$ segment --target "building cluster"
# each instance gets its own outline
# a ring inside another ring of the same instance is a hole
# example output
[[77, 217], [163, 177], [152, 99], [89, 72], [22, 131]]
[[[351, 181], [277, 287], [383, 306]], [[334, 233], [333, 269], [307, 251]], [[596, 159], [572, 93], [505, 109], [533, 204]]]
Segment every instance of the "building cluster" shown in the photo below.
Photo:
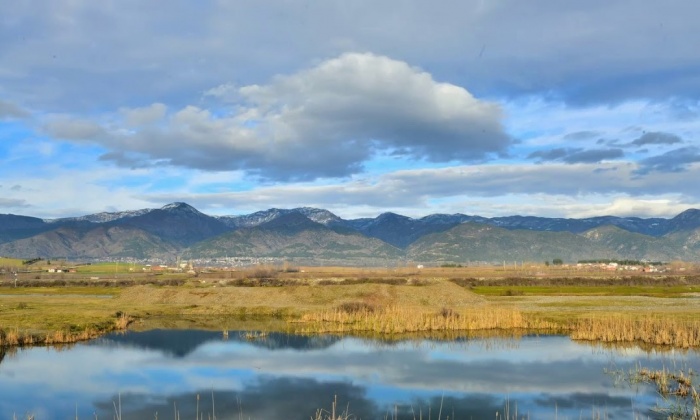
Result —
[[165, 264], [156, 264], [158, 265], [147, 264], [142, 267], [143, 272], [175, 272], [180, 273], [195, 274], [195, 271], [192, 262], [182, 262], [176, 264], [172, 266]]
[[595, 269], [607, 271], [625, 271], [649, 273], [658, 273], [665, 272], [666, 268], [648, 264], [623, 264], [616, 262], [603, 262], [599, 263], [580, 263], [576, 264], [576, 269]]
[[77, 269], [73, 268], [58, 268], [54, 267], [52, 268], [48, 268], [47, 271], [49, 273], [75, 273]]
[[242, 268], [263, 265], [276, 265], [283, 264], [285, 260], [284, 258], [267, 257], [220, 257], [216, 258], [212, 258], [192, 259], [191, 261], [195, 266], [200, 267], [222, 268], [226, 269], [237, 268]]

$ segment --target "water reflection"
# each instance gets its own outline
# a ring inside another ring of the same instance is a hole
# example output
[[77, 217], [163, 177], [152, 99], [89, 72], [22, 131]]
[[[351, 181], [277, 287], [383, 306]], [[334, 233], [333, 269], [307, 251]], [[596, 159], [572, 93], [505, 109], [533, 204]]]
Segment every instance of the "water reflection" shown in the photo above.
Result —
[[654, 353], [637, 348], [615, 349], [579, 344], [561, 336], [526, 336], [516, 341], [508, 339], [460, 339], [450, 342], [426, 340], [387, 341], [327, 336], [305, 337], [274, 333], [252, 342], [234, 331], [223, 341], [221, 332], [156, 330], [107, 337], [60, 351], [49, 348], [24, 349], [5, 357], [0, 367], [0, 419], [32, 413], [38, 418], [74, 418], [77, 406], [79, 418], [114, 418], [114, 407], [120, 400], [124, 419], [171, 418], [176, 410], [182, 418], [194, 418], [196, 410], [205, 417], [215, 411], [217, 418], [308, 419], [320, 408], [328, 408], [336, 397], [340, 408], [349, 407], [349, 412], [362, 419], [438, 417], [440, 410], [443, 418], [493, 418], [509, 404], [510, 412], [535, 418], [589, 418], [599, 414], [607, 418], [653, 417], [649, 410], [658, 401], [652, 387], [642, 386], [638, 389], [615, 385], [614, 379], [603, 372], [607, 368], [629, 370], [639, 363], [651, 367], [698, 367], [698, 353]]
[[265, 334], [258, 339], [248, 339], [245, 332], [227, 332], [226, 337], [221, 332], [197, 330], [153, 330], [144, 332], [108, 336], [94, 342], [97, 346], [106, 343], [112, 343], [116, 345], [132, 346], [145, 349], [161, 351], [174, 357], [184, 357], [193, 352], [199, 347], [209, 342], [229, 341], [238, 342], [246, 342], [254, 346], [270, 349], [281, 349], [310, 350], [326, 348], [339, 341], [341, 337], [331, 336], [299, 336], [273, 332]]

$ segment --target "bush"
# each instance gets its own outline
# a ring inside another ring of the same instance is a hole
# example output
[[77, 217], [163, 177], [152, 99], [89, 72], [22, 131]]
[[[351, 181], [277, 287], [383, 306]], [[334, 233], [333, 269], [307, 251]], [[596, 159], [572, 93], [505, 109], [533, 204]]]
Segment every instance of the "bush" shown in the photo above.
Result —
[[449, 318], [459, 318], [459, 314], [450, 308], [449, 308], [444, 307], [440, 310], [439, 315], [446, 319]]
[[375, 306], [364, 302], [345, 302], [339, 306], [339, 310], [349, 314], [364, 312], [372, 313], [375, 312], [376, 308]]

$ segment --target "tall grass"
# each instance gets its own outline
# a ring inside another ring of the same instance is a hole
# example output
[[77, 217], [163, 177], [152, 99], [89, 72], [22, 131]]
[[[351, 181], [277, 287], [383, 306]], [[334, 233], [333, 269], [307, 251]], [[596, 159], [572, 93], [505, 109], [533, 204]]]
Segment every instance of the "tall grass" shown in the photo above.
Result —
[[351, 333], [370, 332], [382, 334], [398, 334], [420, 332], [440, 332], [482, 330], [545, 330], [549, 332], [568, 333], [572, 339], [605, 342], [633, 342], [680, 348], [700, 347], [700, 321], [679, 320], [671, 317], [639, 316], [612, 314], [560, 322], [551, 321], [511, 308], [492, 306], [464, 309], [455, 309], [445, 308], [432, 312], [409, 307], [394, 306], [384, 307], [344, 304], [337, 308], [301, 315], [296, 331], [300, 333]]
[[398, 334], [414, 332], [449, 331], [503, 329], [556, 329], [560, 327], [551, 322], [523, 316], [521, 312], [515, 309], [495, 307], [481, 307], [477, 309], [468, 309], [456, 310], [445, 308], [436, 312], [423, 311], [408, 307], [391, 306], [384, 308], [358, 307], [357, 310], [348, 311], [341, 308], [311, 313], [303, 315], [300, 320], [304, 324], [299, 331], [303, 333], [334, 333], [375, 332], [387, 334]]
[[684, 348], [700, 346], [700, 322], [679, 320], [669, 317], [635, 317], [624, 315], [610, 315], [603, 317], [581, 319], [573, 323], [570, 334], [571, 339], [610, 342], [616, 341], [639, 342]]

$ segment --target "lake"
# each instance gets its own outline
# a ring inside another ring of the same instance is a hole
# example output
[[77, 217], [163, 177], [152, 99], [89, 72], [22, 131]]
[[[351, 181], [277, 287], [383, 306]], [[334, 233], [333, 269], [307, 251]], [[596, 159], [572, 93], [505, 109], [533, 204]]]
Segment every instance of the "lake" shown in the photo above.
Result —
[[156, 330], [111, 335], [65, 348], [38, 347], [9, 351], [0, 362], [0, 419], [34, 415], [36, 419], [76, 419], [113, 419], [120, 408], [123, 419], [174, 419], [176, 411], [181, 419], [210, 418], [213, 411], [218, 419], [311, 419], [318, 409], [329, 409], [336, 399], [339, 411], [346, 411], [359, 419], [484, 419], [503, 418], [506, 411], [533, 419], [626, 418], [656, 418], [651, 410], [661, 400], [652, 386], [616, 383], [616, 377], [605, 370], [628, 370], [638, 366], [678, 368], [700, 368], [700, 359], [696, 351], [644, 351], [638, 348], [614, 349], [573, 341], [563, 336], [526, 336], [519, 338], [460, 338], [448, 341], [421, 339], [386, 341], [334, 336], [298, 336], [275, 333], [252, 340], [233, 330], [226, 338], [221, 332], [193, 330]]

